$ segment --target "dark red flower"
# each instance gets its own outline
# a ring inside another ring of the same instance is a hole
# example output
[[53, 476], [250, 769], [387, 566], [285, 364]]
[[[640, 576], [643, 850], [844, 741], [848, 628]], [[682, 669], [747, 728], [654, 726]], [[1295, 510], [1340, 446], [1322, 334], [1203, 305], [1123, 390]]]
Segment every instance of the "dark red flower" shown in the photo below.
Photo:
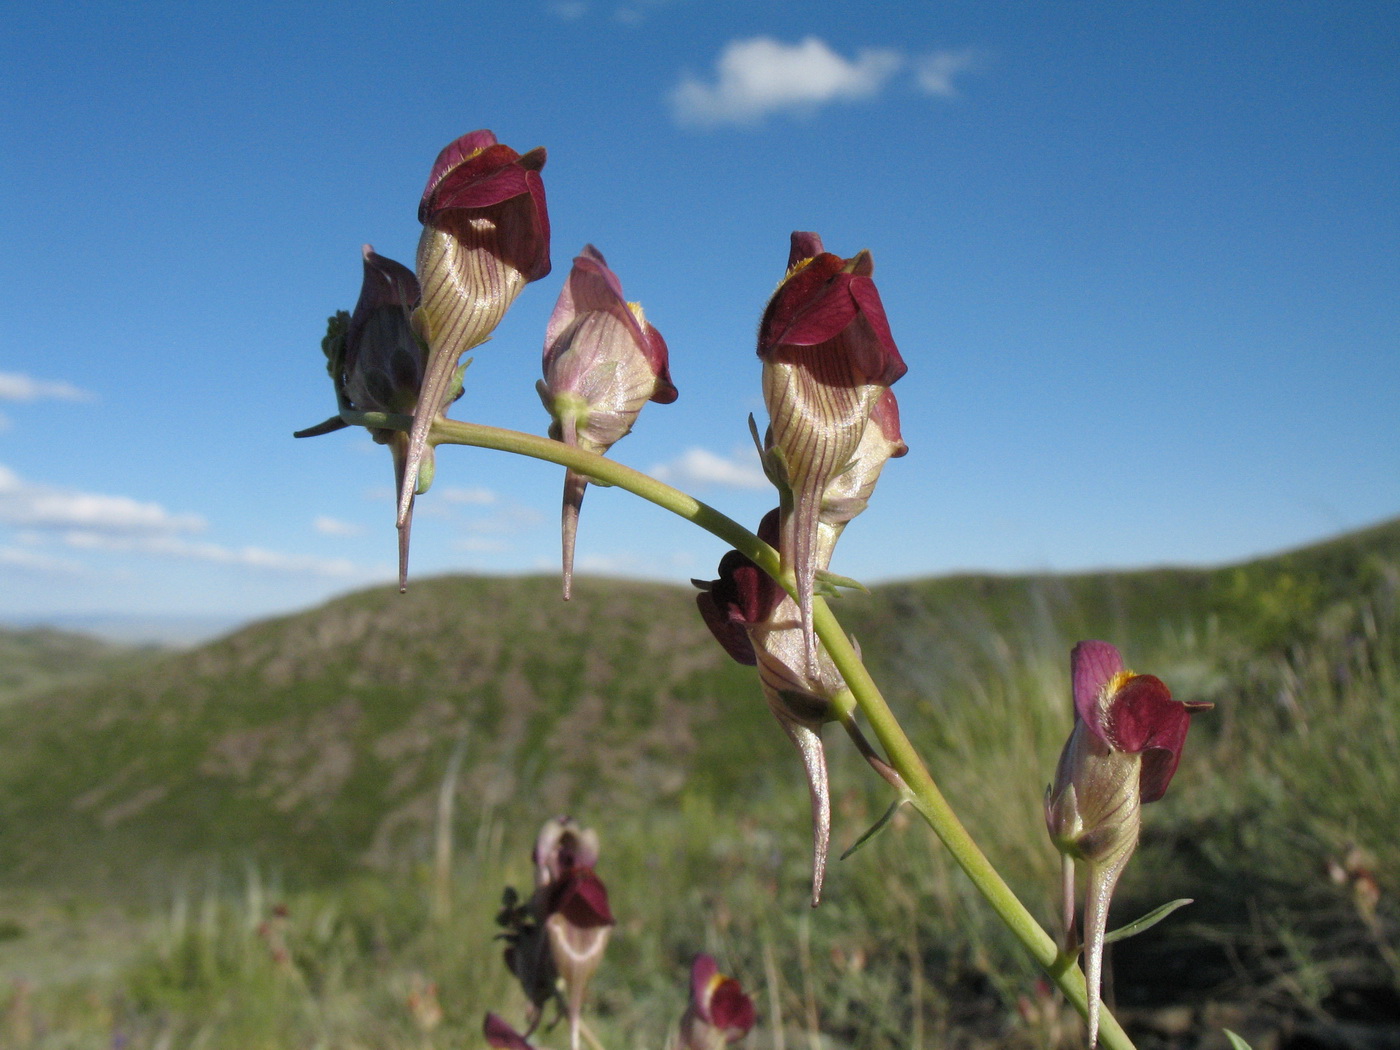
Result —
[[[463, 354], [488, 339], [524, 285], [549, 274], [549, 224], [541, 173], [546, 157], [543, 147], [522, 155], [497, 141], [491, 131], [481, 130], [464, 135], [442, 150], [434, 164], [420, 202], [419, 217], [424, 227], [418, 248], [417, 271], [422, 295], [413, 319], [419, 335], [429, 348], [428, 361], [410, 435], [404, 482], [400, 485], [398, 510], [399, 528], [405, 529], [414, 495], [424, 490], [419, 471], [432, 421], [460, 390], [459, 362]], [[405, 584], [406, 566], [401, 559], [400, 584]]]

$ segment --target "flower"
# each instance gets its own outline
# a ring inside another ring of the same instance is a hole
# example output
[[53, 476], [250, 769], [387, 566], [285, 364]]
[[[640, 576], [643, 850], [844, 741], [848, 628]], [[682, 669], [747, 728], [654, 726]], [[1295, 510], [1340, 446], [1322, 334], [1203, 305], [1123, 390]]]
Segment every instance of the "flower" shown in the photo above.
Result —
[[[417, 254], [417, 272], [423, 294], [413, 318], [419, 335], [430, 347], [421, 395], [415, 408], [403, 483], [399, 486], [399, 529], [406, 529], [414, 494], [423, 489], [418, 475], [432, 421], [450, 403], [460, 382], [458, 363], [463, 353], [486, 341], [524, 285], [549, 274], [549, 224], [541, 172], [547, 155], [542, 147], [522, 155], [497, 141], [491, 131], [481, 130], [460, 137], [441, 151], [433, 166], [419, 206], [419, 219], [424, 227]], [[405, 585], [406, 565], [401, 558], [400, 585]]]
[[[639, 304], [625, 301], [620, 282], [597, 249], [588, 244], [575, 260], [547, 326], [543, 357], [544, 378], [536, 385], [540, 398], [553, 419], [550, 437], [601, 455], [629, 432], [647, 400], [668, 405], [678, 397], [669, 375], [667, 345], [657, 330], [647, 321]], [[562, 518], [563, 548], [563, 596], [570, 598], [578, 515], [588, 479], [570, 469], [566, 474]]]
[[788, 273], [766, 307], [759, 329], [758, 354], [763, 362], [763, 392], [770, 420], [765, 466], [783, 492], [779, 549], [784, 570], [793, 570], [808, 663], [814, 666], [816, 649], [812, 618], [812, 602], [817, 564], [817, 534], [823, 494], [855, 457], [870, 414], [882, 391], [900, 378], [907, 370], [892, 337], [879, 294], [872, 279], [873, 264], [866, 250], [847, 260], [824, 251], [818, 235], [799, 231], [792, 234]]
[[582, 1005], [588, 983], [600, 962], [614, 923], [605, 886], [593, 870], [598, 854], [597, 835], [568, 817], [548, 820], [539, 834], [534, 851], [536, 889], [527, 905], [518, 905], [514, 890], [508, 890], [497, 923], [506, 928], [506, 965], [518, 978], [534, 1010], [530, 1031], [538, 1024], [544, 1004], [559, 994], [562, 983], [563, 1006], [569, 1018], [572, 1050], [578, 1050]]
[[1115, 885], [1138, 843], [1142, 805], [1162, 798], [1177, 768], [1192, 714], [1212, 707], [1209, 703], [1175, 701], [1160, 678], [1126, 671], [1119, 650], [1104, 641], [1084, 641], [1075, 646], [1071, 656], [1075, 725], [1059, 759], [1055, 779], [1046, 792], [1045, 815], [1050, 837], [1064, 857], [1064, 906], [1067, 937], [1072, 937], [1074, 917], [1073, 862], [1085, 862], [1088, 876], [1084, 922], [1085, 967], [1089, 993], [1089, 1030], [1091, 1047], [1097, 1040], [1102, 954], [1109, 904]]
[[[738, 663], [758, 666], [760, 682], [767, 705], [800, 754], [808, 781], [813, 823], [813, 907], [820, 902], [830, 838], [830, 796], [826, 761], [820, 734], [820, 726], [836, 717], [831, 702], [847, 687], [824, 648], [819, 649], [813, 671], [807, 660], [799, 610], [795, 601], [749, 558], [737, 551], [730, 551], [721, 560], [718, 580], [692, 582], [701, 589], [697, 597], [698, 610], [716, 638]], [[758, 531], [758, 537], [771, 544], [778, 538], [779, 512], [775, 510], [766, 515]]]
[[700, 954], [695, 958], [691, 973], [691, 996], [689, 1005], [680, 1023], [680, 1037], [678, 1050], [718, 1050], [743, 1038], [754, 1026], [756, 1019], [754, 1004], [736, 979], [719, 974], [715, 960], [709, 954]]

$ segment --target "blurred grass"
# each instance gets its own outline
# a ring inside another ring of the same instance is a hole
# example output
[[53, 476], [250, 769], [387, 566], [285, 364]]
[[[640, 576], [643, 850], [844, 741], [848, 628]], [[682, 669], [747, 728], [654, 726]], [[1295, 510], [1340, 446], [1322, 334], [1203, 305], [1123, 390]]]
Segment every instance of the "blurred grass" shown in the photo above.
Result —
[[[747, 1046], [854, 1047], [1069, 1046], [1080, 1029], [1035, 989], [1035, 973], [923, 827], [902, 812], [887, 831], [832, 871], [823, 907], [810, 912], [806, 795], [796, 760], [759, 699], [749, 671], [726, 662], [679, 589], [583, 580], [574, 603], [561, 608], [553, 579], [424, 581], [403, 598], [367, 591], [300, 617], [266, 623], [91, 690], [49, 694], [0, 711], [8, 760], [1, 772], [0, 1047], [473, 1047], [486, 1008], [520, 1021], [524, 1002], [506, 978], [492, 920], [504, 885], [527, 886], [532, 835], [544, 817], [567, 810], [603, 834], [602, 864], [620, 923], [595, 985], [593, 1027], [608, 1047], [659, 1047], [684, 1008], [686, 971], [695, 951], [710, 951], [756, 995], [762, 1025]], [[1213, 699], [1217, 710], [1196, 720], [1172, 792], [1145, 812], [1145, 839], [1116, 896], [1115, 919], [1124, 922], [1175, 896], [1197, 901], [1148, 933], [1114, 947], [1112, 992], [1144, 1046], [1194, 1046], [1224, 1009], [1261, 1050], [1330, 1024], [1400, 1024], [1397, 808], [1400, 803], [1400, 524], [1229, 569], [1049, 577], [966, 577], [883, 587], [838, 609], [955, 808], [1022, 898], [1053, 928], [1058, 864], [1045, 839], [1039, 801], [1069, 727], [1068, 648], [1085, 636], [1114, 641], [1135, 669], [1160, 675], [1181, 699]], [[835, 733], [829, 733], [837, 852], [883, 812], [888, 797]], [[462, 748], [448, 912], [434, 910], [433, 827], [437, 792], [454, 749]]]

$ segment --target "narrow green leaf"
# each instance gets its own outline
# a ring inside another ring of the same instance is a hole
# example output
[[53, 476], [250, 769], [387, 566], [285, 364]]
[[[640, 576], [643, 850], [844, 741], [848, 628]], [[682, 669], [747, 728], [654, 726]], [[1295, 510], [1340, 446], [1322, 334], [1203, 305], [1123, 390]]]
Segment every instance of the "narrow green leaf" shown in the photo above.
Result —
[[841, 855], [840, 859], [845, 860], [868, 842], [888, 825], [899, 808], [909, 800], [905, 798], [899, 798], [894, 801], [880, 818]]
[[817, 570], [816, 577], [819, 593], [828, 598], [839, 596], [838, 588], [853, 590], [866, 594], [870, 593], [867, 587], [860, 581], [825, 570]]
[[1241, 1036], [1229, 1029], [1221, 1029], [1229, 1041], [1231, 1045], [1232, 1050], [1253, 1050], [1250, 1046]]
[[1194, 899], [1183, 899], [1174, 900], [1162, 905], [1133, 922], [1117, 929], [1107, 934], [1104, 939], [1105, 944], [1124, 939], [1142, 932], [1157, 924], [1178, 909], [1194, 902]]

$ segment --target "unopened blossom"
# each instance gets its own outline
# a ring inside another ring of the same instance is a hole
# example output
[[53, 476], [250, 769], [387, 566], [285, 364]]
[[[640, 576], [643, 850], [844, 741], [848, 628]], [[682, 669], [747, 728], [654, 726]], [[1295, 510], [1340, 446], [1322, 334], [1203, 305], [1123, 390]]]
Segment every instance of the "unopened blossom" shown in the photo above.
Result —
[[568, 817], [547, 821], [539, 834], [534, 851], [536, 889], [527, 905], [517, 905], [513, 891], [508, 891], [504, 908], [496, 921], [506, 928], [506, 964], [519, 980], [535, 1011], [530, 1031], [539, 1023], [543, 1006], [555, 996], [562, 997], [563, 1008], [569, 1019], [572, 1050], [579, 1048], [581, 1011], [587, 986], [601, 959], [614, 923], [605, 886], [592, 869], [597, 860], [597, 836]]
[[815, 665], [816, 650], [811, 607], [818, 563], [818, 524], [823, 495], [855, 457], [871, 413], [882, 391], [899, 379], [907, 369], [894, 342], [872, 274], [873, 264], [866, 250], [847, 260], [826, 251], [816, 233], [794, 232], [786, 276], [768, 304], [759, 327], [758, 354], [763, 362], [763, 391], [770, 422], [764, 467], [783, 493], [779, 548], [784, 569], [793, 571], [808, 664]]
[[715, 960], [708, 953], [696, 956], [692, 967], [690, 1002], [681, 1020], [677, 1050], [719, 1050], [742, 1039], [756, 1023], [756, 1012], [751, 998], [745, 993], [737, 980], [719, 973]]
[[[544, 378], [536, 385], [541, 399], [552, 418], [550, 437], [601, 455], [630, 431], [646, 402], [672, 403], [678, 394], [670, 379], [667, 346], [659, 332], [647, 321], [640, 305], [626, 301], [620, 282], [597, 249], [588, 244], [575, 260], [547, 326], [543, 357]], [[562, 514], [564, 599], [570, 598], [578, 517], [588, 478], [570, 469], [566, 474]]]
[[[419, 284], [413, 272], [398, 262], [376, 254], [371, 245], [362, 246], [362, 286], [353, 314], [342, 311], [329, 319], [327, 335], [322, 343], [341, 409], [411, 415], [417, 405], [426, 363], [426, 352], [414, 334], [409, 316], [419, 297]], [[367, 427], [372, 439], [391, 448], [397, 489], [404, 481], [409, 436], [399, 429]], [[337, 416], [318, 427], [302, 432], [302, 436], [325, 432], [347, 425]], [[405, 559], [411, 523], [411, 514], [400, 531], [400, 557]], [[432, 449], [427, 449], [419, 473], [426, 482], [432, 475]]]
[[[542, 147], [522, 155], [498, 142], [489, 130], [465, 134], [442, 150], [434, 164], [420, 202], [419, 219], [423, 226], [417, 257], [417, 274], [423, 292], [413, 320], [429, 352], [422, 392], [414, 412], [404, 481], [399, 488], [399, 529], [405, 529], [415, 493], [421, 490], [419, 472], [433, 419], [443, 411], [460, 385], [458, 365], [463, 354], [488, 339], [524, 285], [549, 274], [549, 224], [541, 172], [547, 155]], [[406, 565], [400, 564], [400, 585], [405, 586]]]
[[1089, 997], [1089, 1034], [1091, 1047], [1097, 1042], [1103, 946], [1110, 900], [1117, 882], [1139, 841], [1141, 806], [1163, 797], [1179, 762], [1191, 715], [1213, 705], [1175, 701], [1161, 679], [1127, 671], [1117, 648], [1103, 641], [1084, 641], [1075, 646], [1071, 656], [1075, 725], [1060, 757], [1054, 782], [1046, 792], [1045, 815], [1050, 837], [1064, 858], [1064, 906], [1067, 935], [1074, 929], [1074, 860], [1085, 863], [1087, 871], [1084, 922], [1085, 971]]

